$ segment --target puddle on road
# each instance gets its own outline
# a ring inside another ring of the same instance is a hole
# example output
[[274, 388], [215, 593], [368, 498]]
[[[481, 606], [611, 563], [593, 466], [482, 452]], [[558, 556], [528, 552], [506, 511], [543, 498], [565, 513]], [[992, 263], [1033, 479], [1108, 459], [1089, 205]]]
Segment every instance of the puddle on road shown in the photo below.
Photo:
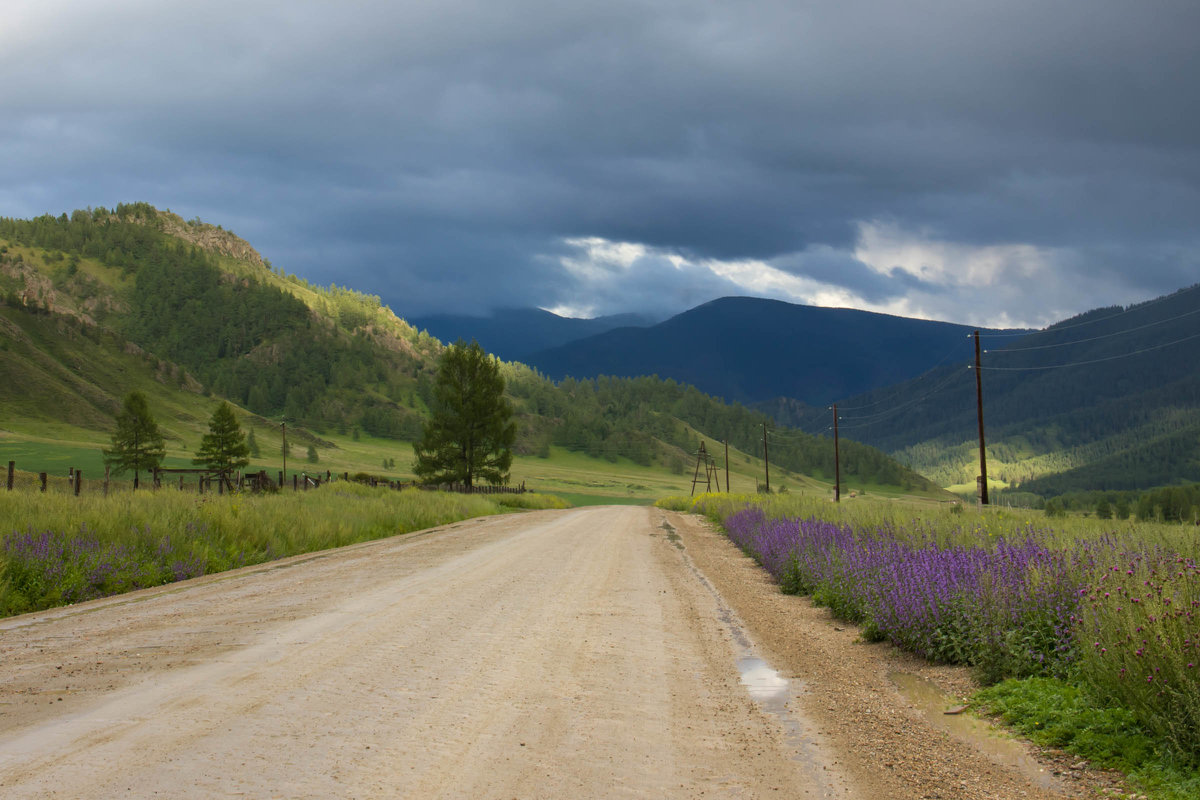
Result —
[[741, 683], [749, 695], [763, 711], [776, 719], [783, 729], [785, 741], [794, 749], [793, 760], [802, 764], [811, 782], [812, 796], [824, 798], [843, 797], [849, 790], [844, 777], [836, 766], [825, 757], [813, 727], [798, 711], [794, 711], [788, 706], [803, 690], [803, 684], [786, 678], [759, 656], [740, 621], [732, 611], [722, 603], [718, 614], [732, 635], [737, 653], [737, 666]]
[[778, 671], [772, 668], [761, 658], [751, 656], [738, 659], [738, 667], [742, 684], [746, 687], [752, 698], [764, 703], [781, 699], [785, 700], [788, 694], [789, 682], [780, 675]]
[[903, 697], [922, 713], [933, 726], [947, 732], [981, 751], [998, 764], [1015, 768], [1039, 786], [1048, 789], [1062, 789], [1062, 783], [1027, 753], [1022, 745], [995, 729], [986, 722], [968, 713], [947, 714], [947, 710], [961, 709], [961, 704], [920, 675], [893, 670], [887, 674]]
[[788, 680], [759, 655], [743, 624], [715, 587], [697, 567], [688, 554], [680, 536], [669, 522], [664, 520], [660, 527], [667, 531], [667, 538], [682, 552], [685, 563], [698, 581], [711, 593], [716, 602], [718, 616], [731, 637], [741, 684], [762, 710], [773, 717], [782, 726], [785, 740], [794, 750], [793, 759], [802, 765], [811, 782], [811, 792], [806, 792], [806, 796], [825, 798], [845, 797], [850, 790], [846, 777], [822, 750], [815, 727], [797, 711], [787, 706], [805, 690], [801, 682]]

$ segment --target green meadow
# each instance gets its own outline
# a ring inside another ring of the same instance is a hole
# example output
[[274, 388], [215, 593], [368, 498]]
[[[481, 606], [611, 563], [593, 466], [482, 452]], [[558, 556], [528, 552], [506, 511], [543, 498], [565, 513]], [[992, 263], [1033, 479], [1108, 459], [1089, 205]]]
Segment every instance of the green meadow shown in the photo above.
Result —
[[[554, 445], [547, 456], [517, 455], [512, 466], [510, 485], [525, 484], [528, 490], [558, 495], [575, 505], [612, 504], [650, 504], [664, 496], [690, 494], [696, 465], [694, 459], [678, 474], [661, 467], [639, 465], [626, 458], [598, 459]], [[109, 436], [101, 432], [57, 424], [36, 434], [19, 429], [0, 432], [0, 466], [15, 461], [19, 485], [33, 486], [40, 471], [61, 479], [63, 488], [71, 468], [83, 471], [85, 492], [100, 491], [104, 474], [102, 449], [110, 446]], [[411, 443], [366, 435], [320, 434], [289, 428], [288, 481], [295, 474], [365, 474], [394, 481], [413, 481]], [[254, 432], [260, 455], [252, 458], [247, 472], [265, 470], [274, 479], [283, 468], [282, 431], [278, 425], [246, 413], [240, 418], [244, 430]], [[191, 468], [192, 448], [198, 445], [204, 429], [198, 419], [195, 425], [184, 430], [178, 422], [166, 444], [165, 468]], [[754, 492], [763, 479], [763, 462], [731, 448], [729, 476], [734, 492]], [[771, 466], [772, 490], [832, 497], [833, 485]], [[843, 492], [895, 493], [897, 489], [862, 485], [843, 487]], [[112, 476], [109, 486], [113, 492], [131, 488], [132, 475]], [[724, 450], [716, 458], [721, 489], [725, 488]], [[306, 455], [310, 443], [317, 452], [317, 462], [309, 462]], [[707, 489], [702, 468], [697, 494]], [[185, 484], [194, 485], [195, 477], [185, 475]]]

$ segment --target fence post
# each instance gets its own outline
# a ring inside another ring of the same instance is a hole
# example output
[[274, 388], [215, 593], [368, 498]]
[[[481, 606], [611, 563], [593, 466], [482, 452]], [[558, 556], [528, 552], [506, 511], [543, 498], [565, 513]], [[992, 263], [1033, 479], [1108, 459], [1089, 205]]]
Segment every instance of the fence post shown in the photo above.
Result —
[[106, 465], [105, 467], [104, 490], [104, 496], [107, 497], [109, 492], [110, 476], [110, 466]]
[[184, 488], [184, 477], [181, 473], [179, 476], [179, 491], [183, 492]]
[[14, 481], [15, 461], [11, 460], [8, 462], [7, 475], [7, 490], [12, 491], [14, 487]]
[[82, 472], [76, 468], [74, 471], [74, 494], [76, 497], [80, 496], [82, 481]]
[[47, 473], [42, 472], [39, 473], [40, 483], [40, 489], [44, 494], [47, 490]]
[[282, 470], [278, 472], [279, 476], [279, 482], [278, 484], [281, 491], [284, 487], [284, 474]]
[[298, 490], [298, 475], [293, 473], [293, 490], [294, 492]]

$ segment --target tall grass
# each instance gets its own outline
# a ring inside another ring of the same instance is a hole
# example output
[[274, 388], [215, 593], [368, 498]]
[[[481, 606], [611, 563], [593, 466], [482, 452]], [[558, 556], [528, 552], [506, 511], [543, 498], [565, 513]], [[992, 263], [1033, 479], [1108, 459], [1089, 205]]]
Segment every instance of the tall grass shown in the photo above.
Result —
[[1055, 520], [1053, 528], [1036, 524], [1022, 512], [995, 510], [968, 514], [959, 509], [862, 502], [834, 505], [818, 499], [741, 497], [710, 495], [694, 499], [669, 499], [661, 505], [707, 514], [721, 523], [732, 540], [762, 564], [786, 591], [808, 595], [843, 619], [862, 623], [867, 637], [887, 641], [934, 660], [975, 666], [984, 682], [1035, 676], [1060, 678], [1080, 687], [1096, 702], [1119, 705], [1131, 712], [1137, 723], [1173, 746], [1175, 753], [1194, 765], [1200, 758], [1200, 546], [1191, 527], [1075, 519]]
[[197, 495], [165, 490], [78, 497], [32, 492], [9, 492], [0, 497], [0, 615], [9, 615], [95, 598], [301, 553], [316, 551], [427, 528], [470, 517], [501, 513], [510, 508], [562, 507], [558, 498], [541, 495], [464, 495], [408, 490], [398, 492], [338, 482], [299, 494], [249, 495]]

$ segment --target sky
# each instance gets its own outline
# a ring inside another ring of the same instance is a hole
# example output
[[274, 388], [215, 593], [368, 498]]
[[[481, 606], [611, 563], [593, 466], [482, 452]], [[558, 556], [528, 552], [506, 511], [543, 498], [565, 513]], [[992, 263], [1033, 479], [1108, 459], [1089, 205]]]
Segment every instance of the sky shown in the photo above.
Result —
[[286, 272], [379, 295], [403, 317], [537, 306], [575, 317], [632, 312], [666, 316], [721, 296], [747, 295], [991, 326], [1041, 326], [1094, 307], [1131, 304], [1194, 284], [1200, 274], [1200, 7], [1194, 0], [906, 0], [762, 0], [435, 0], [236, 0], [5, 0], [0, 19], [0, 216], [24, 217], [140, 200], [234, 230]]

